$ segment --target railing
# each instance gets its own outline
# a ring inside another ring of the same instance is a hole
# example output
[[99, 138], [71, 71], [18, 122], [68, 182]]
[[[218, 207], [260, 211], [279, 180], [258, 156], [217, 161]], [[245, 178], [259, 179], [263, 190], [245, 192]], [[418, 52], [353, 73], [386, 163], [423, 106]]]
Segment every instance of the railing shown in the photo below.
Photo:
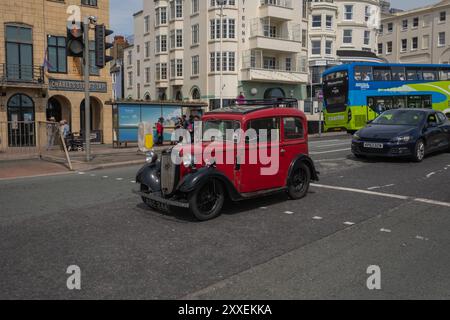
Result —
[[20, 82], [44, 84], [44, 72], [43, 67], [39, 66], [24, 65], [10, 64], [0, 64], [0, 82], [6, 83], [13, 82]]
[[269, 38], [277, 40], [282, 40], [295, 41], [300, 42], [301, 40], [302, 31], [301, 24], [286, 22], [282, 24], [273, 24], [270, 18], [266, 18], [260, 19], [258, 18], [251, 21], [250, 33], [250, 37], [262, 37]]
[[287, 8], [292, 9], [292, 0], [261, 0], [261, 6], [265, 6], [263, 5], [270, 6], [275, 6]]

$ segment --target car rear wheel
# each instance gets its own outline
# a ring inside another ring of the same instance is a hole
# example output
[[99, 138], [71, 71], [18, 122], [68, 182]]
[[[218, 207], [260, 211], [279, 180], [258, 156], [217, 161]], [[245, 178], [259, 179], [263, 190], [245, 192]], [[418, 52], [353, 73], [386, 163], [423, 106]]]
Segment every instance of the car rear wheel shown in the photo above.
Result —
[[414, 162], [422, 162], [425, 157], [426, 153], [426, 147], [425, 142], [421, 139], [417, 141], [415, 148], [414, 154], [412, 158]]
[[305, 163], [301, 163], [298, 168], [293, 171], [289, 180], [288, 190], [288, 194], [290, 198], [294, 200], [298, 200], [304, 198], [308, 193], [311, 181], [311, 171], [309, 167]]
[[223, 207], [225, 200], [225, 190], [223, 185], [220, 181], [213, 179], [206, 182], [202, 187], [198, 188], [189, 195], [189, 202], [191, 211], [196, 218], [201, 221], [205, 221], [213, 219], [219, 216]]

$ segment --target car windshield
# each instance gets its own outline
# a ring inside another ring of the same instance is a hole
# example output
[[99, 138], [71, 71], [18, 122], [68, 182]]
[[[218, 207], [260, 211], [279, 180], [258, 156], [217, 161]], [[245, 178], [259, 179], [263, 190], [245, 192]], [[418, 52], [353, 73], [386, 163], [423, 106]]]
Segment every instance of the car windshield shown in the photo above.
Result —
[[378, 118], [373, 121], [373, 124], [382, 125], [399, 125], [412, 126], [416, 126], [421, 123], [422, 123], [425, 118], [425, 113], [421, 111], [407, 110], [392, 110], [382, 113]]
[[240, 129], [240, 124], [238, 121], [228, 120], [208, 120], [203, 123], [203, 141], [207, 142], [216, 141], [233, 141], [235, 136], [234, 132]]

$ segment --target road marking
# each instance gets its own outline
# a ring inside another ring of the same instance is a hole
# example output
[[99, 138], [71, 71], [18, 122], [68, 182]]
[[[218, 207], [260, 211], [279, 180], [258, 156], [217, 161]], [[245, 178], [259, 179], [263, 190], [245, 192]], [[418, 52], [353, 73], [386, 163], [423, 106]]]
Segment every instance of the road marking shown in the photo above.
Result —
[[426, 199], [417, 198], [413, 200], [416, 202], [417, 202], [429, 204], [433, 205], [446, 207], [450, 207], [450, 203], [438, 201]]
[[316, 216], [311, 219], [315, 220], [323, 220], [323, 218], [318, 216]]
[[350, 143], [351, 142], [348, 142], [344, 143], [338, 143], [330, 145], [320, 145], [314, 146], [312, 147], [319, 148], [334, 147], [338, 146], [349, 145]]
[[89, 175], [92, 177], [96, 177], [96, 175], [94, 174]]
[[136, 184], [136, 181], [132, 181], [129, 183]]
[[295, 213], [291, 211], [285, 211], [284, 213], [289, 215], [293, 215]]
[[344, 225], [351, 226], [355, 225], [355, 223], [353, 222], [344, 222]]
[[339, 140], [335, 139], [333, 140], [329, 140], [315, 141], [311, 141], [310, 144], [319, 144], [324, 143], [339, 142], [344, 140]]
[[334, 159], [324, 159], [316, 160], [316, 162], [330, 162], [343, 161], [348, 159], [346, 158], [338, 158]]
[[116, 178], [117, 181], [123, 181], [123, 178]]
[[351, 148], [348, 148], [344, 149], [340, 149], [327, 151], [319, 152], [310, 152], [311, 155], [319, 155], [324, 154], [335, 153], [347, 151], [351, 151]]
[[428, 179], [432, 177], [432, 176], [436, 174], [436, 172], [431, 172], [433, 173], [430, 173], [426, 176], [427, 178]]
[[101, 177], [104, 179], [108, 179], [110, 177], [106, 176]]
[[85, 173], [83, 172], [78, 172], [79, 175], [85, 175]]
[[380, 232], [388, 233], [392, 233], [392, 231], [391, 230], [382, 228], [381, 230], [380, 228]]
[[417, 241], [418, 240], [425, 241], [429, 241], [429, 239], [425, 237], [421, 236], [416, 236]]
[[358, 189], [348, 188], [332, 186], [316, 184], [311, 184], [312, 187], [333, 190], [349, 192], [362, 194], [375, 196], [395, 199], [423, 203], [437, 206], [446, 207], [450, 207], [450, 203], [428, 199], [417, 198], [413, 197], [393, 194], [384, 193], [364, 190]]
[[267, 210], [269, 208], [265, 207], [260, 207], [261, 210]]
[[402, 200], [406, 200], [410, 199], [410, 197], [392, 194], [388, 194], [384, 193], [369, 191], [358, 189], [339, 187], [331, 186], [315, 184], [311, 184], [311, 186], [318, 188], [329, 189], [333, 190], [351, 192], [355, 193], [359, 193], [369, 195], [379, 196], [384, 197], [397, 199]]
[[385, 188], [392, 187], [396, 185], [394, 184], [388, 184], [390, 185], [380, 186], [376, 186], [368, 188], [367, 190], [373, 190]]

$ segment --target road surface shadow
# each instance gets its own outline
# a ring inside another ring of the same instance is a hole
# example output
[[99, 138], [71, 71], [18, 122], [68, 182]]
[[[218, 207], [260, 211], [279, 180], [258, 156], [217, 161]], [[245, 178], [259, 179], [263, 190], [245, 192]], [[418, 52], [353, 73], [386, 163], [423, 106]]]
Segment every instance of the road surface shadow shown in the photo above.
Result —
[[[230, 215], [228, 216], [238, 215], [242, 213], [264, 207], [268, 207], [285, 202], [292, 201], [285, 192], [279, 192], [281, 193], [273, 194], [268, 196], [235, 202], [231, 201], [230, 199], [226, 199], [224, 207], [222, 210], [222, 215]], [[150, 208], [145, 203], [139, 203], [136, 208], [144, 211], [146, 215], [151, 215], [153, 217], [160, 217], [167, 220], [190, 223], [200, 223], [190, 212], [188, 209], [178, 208], [171, 208], [170, 211], [161, 211]], [[314, 194], [314, 191], [310, 190], [308, 194]]]

